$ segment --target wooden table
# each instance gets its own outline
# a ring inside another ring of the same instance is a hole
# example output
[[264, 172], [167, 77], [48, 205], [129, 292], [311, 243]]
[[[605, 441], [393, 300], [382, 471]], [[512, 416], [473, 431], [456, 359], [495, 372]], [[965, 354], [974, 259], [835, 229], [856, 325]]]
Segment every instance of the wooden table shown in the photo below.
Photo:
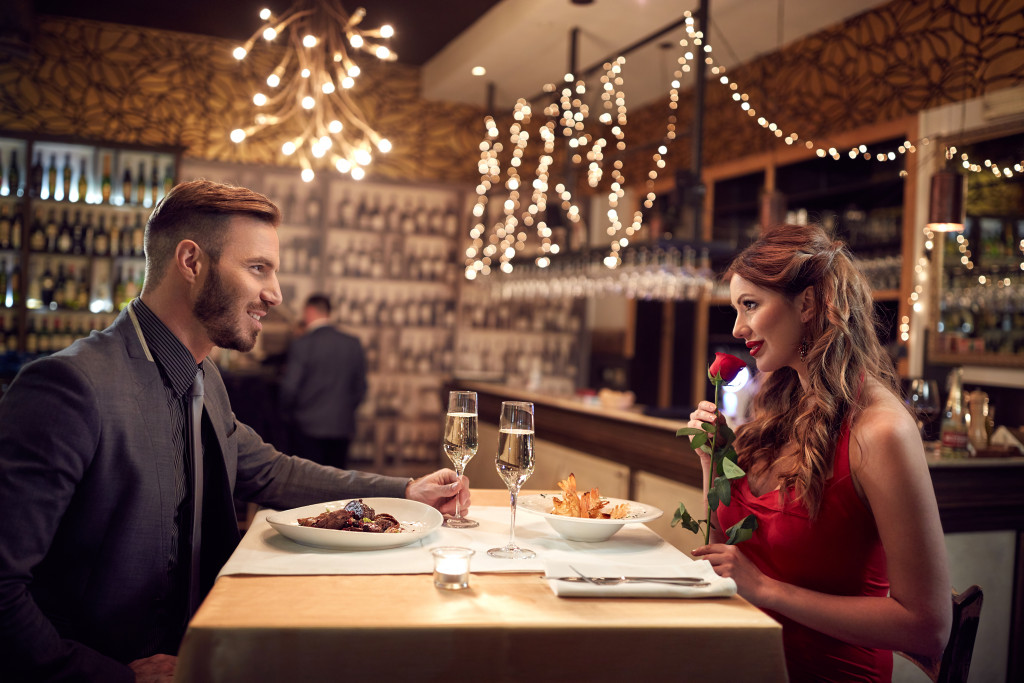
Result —
[[[536, 573], [474, 573], [468, 590], [451, 592], [435, 589], [430, 575], [266, 576], [226, 576], [219, 579], [191, 622], [178, 656], [177, 681], [319, 681], [342, 680], [387, 681], [540, 681], [613, 680], [786, 681], [780, 625], [740, 597], [709, 599], [571, 599], [557, 598]], [[507, 491], [481, 490], [472, 492], [474, 505], [506, 505]]]

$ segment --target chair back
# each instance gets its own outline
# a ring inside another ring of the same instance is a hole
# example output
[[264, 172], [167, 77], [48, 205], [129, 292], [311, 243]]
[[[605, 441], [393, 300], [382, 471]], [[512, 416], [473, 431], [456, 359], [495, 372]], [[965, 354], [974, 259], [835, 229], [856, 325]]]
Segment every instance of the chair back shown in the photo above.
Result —
[[983, 602], [983, 591], [978, 585], [972, 585], [961, 593], [952, 592], [953, 617], [950, 637], [940, 660], [929, 660], [903, 652], [898, 653], [915, 664], [936, 683], [966, 683], [968, 676], [980, 618], [980, 614]]

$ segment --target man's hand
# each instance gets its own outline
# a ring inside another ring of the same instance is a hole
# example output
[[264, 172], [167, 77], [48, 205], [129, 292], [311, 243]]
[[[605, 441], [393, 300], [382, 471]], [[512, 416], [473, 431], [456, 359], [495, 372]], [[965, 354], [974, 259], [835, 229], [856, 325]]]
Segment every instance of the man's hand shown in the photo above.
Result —
[[165, 683], [173, 681], [177, 657], [165, 654], [158, 654], [147, 658], [131, 661], [129, 666], [136, 675], [136, 683]]
[[456, 507], [456, 498], [458, 498], [460, 509], [464, 515], [470, 506], [469, 479], [465, 476], [459, 477], [452, 469], [442, 469], [410, 482], [406, 488], [406, 498], [427, 504], [438, 509], [443, 514], [454, 514]]

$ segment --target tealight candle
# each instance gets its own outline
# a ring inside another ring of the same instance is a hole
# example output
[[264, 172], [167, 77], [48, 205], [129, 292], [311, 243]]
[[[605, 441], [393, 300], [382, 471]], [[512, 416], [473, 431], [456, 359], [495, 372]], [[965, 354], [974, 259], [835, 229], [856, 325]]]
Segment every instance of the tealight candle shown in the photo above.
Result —
[[431, 550], [434, 557], [434, 569], [433, 578], [435, 587], [450, 590], [460, 590], [468, 587], [470, 557], [475, 553], [472, 549], [457, 547], [441, 547]]

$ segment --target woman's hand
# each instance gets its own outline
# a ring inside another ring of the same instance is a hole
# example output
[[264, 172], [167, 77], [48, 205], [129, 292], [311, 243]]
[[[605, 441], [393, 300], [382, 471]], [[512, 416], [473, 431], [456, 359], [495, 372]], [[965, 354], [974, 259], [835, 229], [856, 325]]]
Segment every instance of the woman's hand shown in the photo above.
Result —
[[[702, 429], [704, 424], [708, 423], [725, 424], [725, 419], [717, 409], [714, 403], [707, 401], [701, 401], [691, 414], [687, 427], [698, 429]], [[703, 459], [710, 459], [710, 456], [702, 450], [697, 450], [698, 455]], [[691, 442], [694, 437], [690, 436]]]
[[736, 582], [738, 593], [753, 604], [757, 606], [762, 606], [766, 597], [766, 591], [771, 582], [744, 554], [738, 546], [719, 543], [715, 543], [693, 549], [692, 554], [695, 558], [701, 558], [708, 561], [719, 576], [731, 578]]

